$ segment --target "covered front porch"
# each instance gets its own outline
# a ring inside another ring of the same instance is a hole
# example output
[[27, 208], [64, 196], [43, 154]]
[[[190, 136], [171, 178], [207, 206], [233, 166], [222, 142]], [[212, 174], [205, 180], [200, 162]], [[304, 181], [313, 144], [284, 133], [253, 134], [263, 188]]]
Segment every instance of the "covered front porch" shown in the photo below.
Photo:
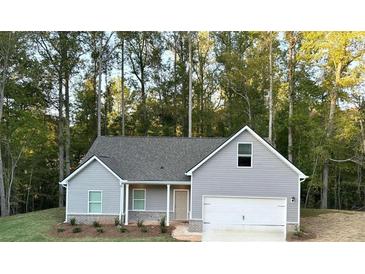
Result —
[[188, 221], [190, 214], [190, 181], [167, 182], [161, 181], [137, 181], [135, 182], [129, 181], [124, 183], [123, 184], [124, 199], [123, 213], [122, 213], [125, 225], [142, 220], [145, 222], [158, 222], [162, 217], [166, 216], [166, 225], [169, 226], [172, 221]]

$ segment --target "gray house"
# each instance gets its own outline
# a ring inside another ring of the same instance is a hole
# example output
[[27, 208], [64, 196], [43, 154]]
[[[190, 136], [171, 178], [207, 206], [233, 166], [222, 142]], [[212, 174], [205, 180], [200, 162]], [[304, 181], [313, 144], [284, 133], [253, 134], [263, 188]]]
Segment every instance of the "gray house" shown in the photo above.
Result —
[[158, 220], [165, 215], [168, 225], [172, 220], [189, 221], [189, 230], [207, 233], [218, 230], [250, 229], [261, 230], [274, 227], [285, 234], [299, 225], [300, 217], [300, 183], [307, 178], [303, 173], [251, 129], [247, 125], [229, 138], [140, 137], [98, 137], [77, 169], [60, 183], [66, 188], [66, 222], [75, 217], [79, 223], [89, 223], [95, 220], [102, 222], [112, 222], [116, 217], [126, 224], [139, 219], [148, 220]]

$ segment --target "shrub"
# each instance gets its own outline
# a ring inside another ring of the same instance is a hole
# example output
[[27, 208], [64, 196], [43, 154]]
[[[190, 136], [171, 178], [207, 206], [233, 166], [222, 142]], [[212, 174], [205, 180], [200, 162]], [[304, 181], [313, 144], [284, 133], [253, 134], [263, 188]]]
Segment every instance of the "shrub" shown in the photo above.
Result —
[[70, 220], [70, 224], [73, 226], [76, 225], [76, 218], [71, 218]]
[[96, 230], [97, 233], [103, 233], [104, 232], [103, 228], [99, 227], [97, 227]]
[[120, 224], [119, 218], [117, 216], [114, 220], [115, 226], [119, 226]]
[[167, 232], [166, 221], [166, 216], [163, 216], [160, 220], [160, 231], [161, 233], [165, 233]]
[[119, 232], [124, 233], [128, 232], [128, 229], [126, 227], [122, 226], [121, 226], [117, 229], [119, 229]]
[[145, 233], [148, 232], [148, 228], [146, 226], [142, 225], [140, 228], [141, 232]]
[[163, 216], [160, 220], [160, 227], [166, 227], [166, 216]]
[[79, 227], [74, 227], [72, 230], [73, 233], [77, 233], [81, 232], [81, 228]]
[[97, 221], [93, 221], [92, 225], [94, 226], [92, 227], [98, 228], [96, 227], [101, 227], [100, 223]]
[[64, 232], [66, 230], [62, 227], [58, 227], [60, 228], [57, 228], [57, 232], [60, 233]]
[[137, 222], [137, 227], [141, 228], [142, 227], [143, 227], [144, 220], [140, 220], [140, 218]]

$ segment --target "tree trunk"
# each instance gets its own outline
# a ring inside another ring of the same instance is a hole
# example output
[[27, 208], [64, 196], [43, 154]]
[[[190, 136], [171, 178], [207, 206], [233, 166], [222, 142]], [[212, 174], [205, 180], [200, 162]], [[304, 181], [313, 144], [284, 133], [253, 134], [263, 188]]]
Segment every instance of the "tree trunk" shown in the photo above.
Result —
[[98, 85], [97, 104], [97, 137], [100, 137], [101, 135], [101, 91], [102, 73], [102, 52], [99, 53], [98, 68]]
[[[4, 56], [4, 60], [1, 78], [0, 81], [0, 127], [2, 123], [4, 100], [4, 93], [6, 78], [6, 76], [8, 68], [8, 64], [10, 56], [10, 45], [12, 32], [9, 32], [9, 44]], [[2, 156], [2, 152], [1, 148], [2, 142], [1, 142], [3, 137], [0, 130], [0, 198], [1, 216], [7, 216], [8, 214], [8, 206], [6, 202], [6, 193], [4, 180], [3, 165]]]
[[122, 126], [122, 136], [125, 136], [125, 103], [124, 86], [124, 38], [122, 41], [122, 48], [121, 73], [121, 104]]
[[108, 114], [108, 103], [109, 97], [108, 82], [107, 69], [105, 72], [105, 93], [104, 112], [105, 110], [104, 117], [104, 135], [106, 135], [108, 134], [107, 130]]
[[189, 90], [188, 113], [188, 137], [191, 138], [192, 136], [192, 54], [191, 35], [189, 31], [188, 42], [189, 60]]
[[288, 101], [289, 105], [288, 124], [288, 161], [293, 162], [293, 131], [292, 127], [293, 111], [293, 105], [294, 87], [295, 55], [295, 51], [296, 39], [293, 32], [289, 32], [289, 38], [288, 59]]
[[142, 131], [145, 137], [148, 133], [148, 126], [147, 115], [146, 100], [145, 81], [145, 74], [144, 69], [141, 68], [141, 87], [142, 105]]
[[[59, 182], [61, 182], [64, 178], [64, 154], [63, 125], [63, 99], [62, 84], [63, 80], [61, 75], [60, 73], [58, 82], [59, 88], [59, 93], [58, 120], [58, 133], [59, 163]], [[59, 207], [63, 207], [64, 205], [64, 190], [62, 185], [59, 185]]]
[[[338, 90], [338, 86], [337, 84], [339, 83], [342, 69], [342, 67], [340, 63], [336, 69], [335, 86], [330, 95], [330, 108], [327, 126], [326, 129], [326, 140], [328, 141], [331, 136], [333, 131], [334, 117], [335, 112], [338, 93], [337, 88]], [[328, 197], [327, 192], [328, 192], [329, 174], [329, 160], [325, 159], [323, 167], [322, 184], [323, 184], [322, 191], [322, 195], [321, 208], [326, 209], [328, 206], [328, 200], [327, 202]]]
[[70, 117], [69, 88], [69, 84], [70, 78], [68, 73], [65, 73], [65, 118], [66, 116], [65, 125], [66, 129], [65, 130], [66, 135], [65, 146], [65, 171], [66, 178], [70, 173], [70, 148], [71, 142], [70, 123]]
[[32, 184], [33, 169], [32, 167], [29, 181], [29, 184], [27, 190], [26, 200], [25, 205], [25, 212], [27, 213], [29, 209], [28, 204], [29, 204], [29, 200], [30, 192]]
[[269, 48], [269, 83], [269, 92], [268, 96], [269, 104], [269, 141], [273, 146], [273, 73], [272, 68], [273, 70], [272, 55], [272, 32], [270, 32]]
[[8, 143], [9, 147], [10, 161], [11, 165], [10, 170], [10, 177], [8, 189], [7, 194], [7, 207], [8, 211], [7, 215], [10, 215], [11, 213], [11, 204], [12, 188], [14, 181], [15, 175], [15, 171], [19, 160], [23, 152], [23, 146], [21, 149], [16, 159], [14, 159], [10, 150], [10, 146]]

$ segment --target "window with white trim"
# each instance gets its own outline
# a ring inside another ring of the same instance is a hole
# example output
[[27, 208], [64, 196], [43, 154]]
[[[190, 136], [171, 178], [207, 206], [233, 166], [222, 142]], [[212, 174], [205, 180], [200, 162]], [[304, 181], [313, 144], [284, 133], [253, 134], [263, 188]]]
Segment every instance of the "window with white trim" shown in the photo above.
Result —
[[133, 210], [139, 211], [143, 211], [145, 210], [146, 194], [146, 190], [144, 189], [133, 189]]
[[88, 196], [89, 194], [89, 197], [88, 202], [89, 200], [88, 209], [89, 213], [102, 213], [102, 192], [100, 191], [89, 191]]
[[252, 167], [252, 156], [253, 158], [252, 151], [252, 144], [250, 143], [238, 143], [238, 152], [237, 163], [238, 167]]

